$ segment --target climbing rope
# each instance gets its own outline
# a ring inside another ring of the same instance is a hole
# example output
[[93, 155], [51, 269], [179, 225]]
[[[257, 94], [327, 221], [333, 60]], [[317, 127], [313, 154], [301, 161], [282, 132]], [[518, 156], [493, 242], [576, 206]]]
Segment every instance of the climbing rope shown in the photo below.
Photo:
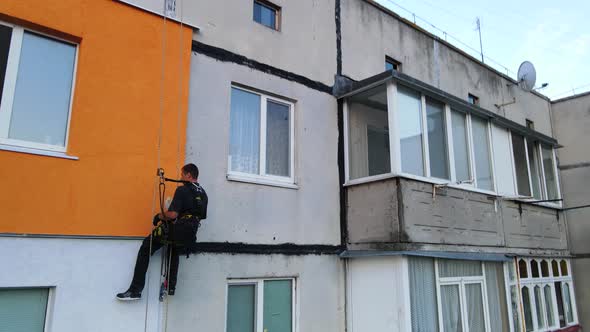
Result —
[[[163, 127], [164, 96], [165, 76], [165, 66], [166, 58], [165, 54], [166, 50], [166, 27], [167, 19], [165, 11], [163, 16], [162, 37], [162, 57], [160, 79], [160, 91], [159, 114], [159, 124], [157, 146], [157, 169], [161, 170], [161, 147]], [[146, 302], [144, 318], [144, 332], [147, 332], [147, 320], [149, 307], [150, 281], [150, 275], [148, 269], [146, 281], [147, 288], [146, 293]], [[148, 266], [151, 259], [153, 243], [153, 235], [155, 228], [152, 228], [150, 235], [150, 240], [148, 258]], [[156, 191], [154, 187], [151, 212], [154, 215], [155, 209]], [[161, 181], [158, 181], [158, 193], [161, 189]], [[163, 210], [162, 205], [160, 202], [160, 210]], [[160, 280], [161, 282], [161, 275]]]

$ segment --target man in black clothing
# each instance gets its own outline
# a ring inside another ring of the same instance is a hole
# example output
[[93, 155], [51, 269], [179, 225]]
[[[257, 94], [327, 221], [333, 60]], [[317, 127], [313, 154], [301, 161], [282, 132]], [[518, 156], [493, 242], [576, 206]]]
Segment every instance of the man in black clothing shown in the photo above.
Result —
[[[197, 183], [199, 172], [197, 166], [191, 163], [184, 166], [181, 171], [181, 180], [185, 183], [176, 189], [173, 199], [167, 211], [156, 215], [153, 222], [155, 227], [161, 220], [168, 224], [173, 237], [167, 239], [162, 237], [164, 225], [159, 226], [153, 230], [151, 235], [145, 238], [139, 250], [135, 267], [134, 274], [130, 287], [127, 291], [116, 295], [118, 300], [137, 300], [141, 298], [141, 293], [145, 284], [145, 275], [147, 271], [149, 262], [149, 256], [153, 254], [169, 241], [174, 243], [170, 245], [171, 251], [168, 284], [168, 295], [174, 295], [176, 285], [179, 262], [178, 252], [179, 246], [183, 250], [190, 251], [190, 245], [194, 243], [200, 220], [205, 219], [208, 199], [204, 189]], [[151, 254], [150, 251], [150, 241], [151, 243]]]

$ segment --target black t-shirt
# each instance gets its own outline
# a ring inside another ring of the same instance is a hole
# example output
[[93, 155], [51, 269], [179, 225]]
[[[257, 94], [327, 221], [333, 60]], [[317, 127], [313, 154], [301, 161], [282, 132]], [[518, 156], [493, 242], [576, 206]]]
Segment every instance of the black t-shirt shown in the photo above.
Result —
[[207, 196], [203, 188], [197, 183], [184, 183], [184, 185], [177, 188], [172, 201], [167, 211], [177, 212], [181, 216], [188, 214], [197, 214], [201, 220], [206, 218], [206, 210], [208, 201]]

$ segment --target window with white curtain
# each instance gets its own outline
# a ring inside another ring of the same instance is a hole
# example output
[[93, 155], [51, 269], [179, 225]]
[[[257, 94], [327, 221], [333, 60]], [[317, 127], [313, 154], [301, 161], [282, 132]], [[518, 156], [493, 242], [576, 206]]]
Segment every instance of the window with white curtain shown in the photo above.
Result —
[[516, 193], [513, 171], [511, 150], [510, 135], [508, 130], [493, 124], [492, 129], [493, 155], [494, 169], [497, 187], [496, 190], [499, 194], [509, 196], [514, 196]]
[[549, 146], [543, 144], [541, 145], [542, 159], [542, 165], [544, 170], [544, 174], [546, 195], [546, 199], [558, 199], [559, 197], [554, 157], [553, 149]]
[[509, 324], [503, 267], [503, 263], [460, 260], [436, 259], [425, 257], [408, 257], [411, 309], [412, 331], [418, 332], [427, 331], [438, 331], [445, 332], [464, 331], [468, 332], [503, 331], [508, 329]]
[[21, 27], [0, 22], [0, 144], [51, 151], [66, 152], [67, 143], [77, 50], [77, 45], [33, 32]]
[[284, 182], [293, 182], [293, 103], [284, 100], [239, 87], [234, 86], [231, 90], [230, 135], [230, 142], [228, 164], [230, 174], [248, 177]]
[[553, 331], [557, 329], [577, 324], [577, 318], [575, 302], [573, 295], [573, 283], [569, 260], [558, 258], [517, 258], [516, 262], [506, 263], [505, 268], [508, 276], [507, 285], [509, 289], [512, 327], [511, 331], [520, 332], [524, 322], [524, 331]]

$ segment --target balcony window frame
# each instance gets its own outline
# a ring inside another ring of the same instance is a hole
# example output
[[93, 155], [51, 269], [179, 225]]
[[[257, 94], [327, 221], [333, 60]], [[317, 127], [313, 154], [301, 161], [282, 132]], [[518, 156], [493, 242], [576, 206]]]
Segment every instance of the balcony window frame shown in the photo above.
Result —
[[[531, 162], [529, 156], [529, 142], [532, 138], [519, 134], [515, 134], [522, 137], [524, 146], [530, 196], [520, 194], [518, 190], [518, 175], [516, 171], [516, 162], [514, 159], [514, 143], [512, 139], [513, 132], [509, 130], [512, 166], [515, 188], [516, 198], [526, 201], [547, 200], [548, 196], [545, 167], [543, 161], [544, 154], [542, 150], [544, 145], [550, 148], [551, 152], [552, 170], [555, 180], [556, 191], [557, 199], [562, 199], [560, 187], [559, 173], [557, 170], [557, 160], [555, 150], [555, 148], [539, 142], [537, 141], [531, 142], [535, 148], [533, 154], [537, 160], [533, 161], [537, 166], [539, 174], [539, 187], [541, 198], [534, 198], [533, 183], [533, 176], [531, 172]], [[563, 202], [540, 202], [538, 204], [550, 207], [561, 207]]]
[[[354, 179], [350, 179], [350, 160], [349, 107], [348, 98], [343, 102], [344, 125], [345, 185], [352, 185], [394, 177], [402, 177], [430, 183], [444, 185], [492, 195], [496, 195], [495, 190], [496, 186], [493, 159], [493, 147], [491, 122], [487, 119], [481, 118], [486, 122], [489, 165], [492, 178], [493, 191], [477, 187], [476, 173], [474, 157], [475, 153], [474, 149], [473, 134], [471, 119], [472, 115], [468, 112], [454, 109], [447, 103], [435, 97], [394, 81], [389, 81], [375, 84], [359, 89], [356, 94], [386, 84], [387, 98], [388, 127], [389, 131], [391, 172], [387, 173]], [[401, 158], [401, 146], [399, 132], [399, 118], [397, 105], [398, 95], [398, 84], [420, 95], [420, 110], [422, 137], [422, 158], [424, 175], [416, 175], [402, 171]], [[450, 179], [442, 179], [430, 176], [430, 163], [427, 121], [426, 98], [443, 104], [445, 137], [446, 143], [447, 167]], [[457, 184], [455, 165], [451, 114], [454, 110], [465, 114], [469, 169], [472, 179]]]
[[[0, 96], [0, 150], [5, 150], [60, 157], [66, 157], [70, 159], [78, 159], [75, 157], [71, 157], [65, 156], [69, 144], [71, 121], [74, 97], [76, 86], [79, 55], [79, 43], [74, 42], [48, 34], [43, 32], [0, 20], [0, 25], [8, 27], [12, 29], [11, 39], [10, 43], [3, 90]], [[67, 117], [65, 125], [64, 140], [64, 146], [29, 141], [11, 138], [8, 137], [11, 119], [13, 112], [13, 104], [18, 77], [18, 73], [21, 57], [21, 51], [23, 39], [26, 32], [35, 35], [57, 42], [69, 45], [74, 47], [74, 55], [73, 66], [71, 74], [71, 85], [67, 110]]]

